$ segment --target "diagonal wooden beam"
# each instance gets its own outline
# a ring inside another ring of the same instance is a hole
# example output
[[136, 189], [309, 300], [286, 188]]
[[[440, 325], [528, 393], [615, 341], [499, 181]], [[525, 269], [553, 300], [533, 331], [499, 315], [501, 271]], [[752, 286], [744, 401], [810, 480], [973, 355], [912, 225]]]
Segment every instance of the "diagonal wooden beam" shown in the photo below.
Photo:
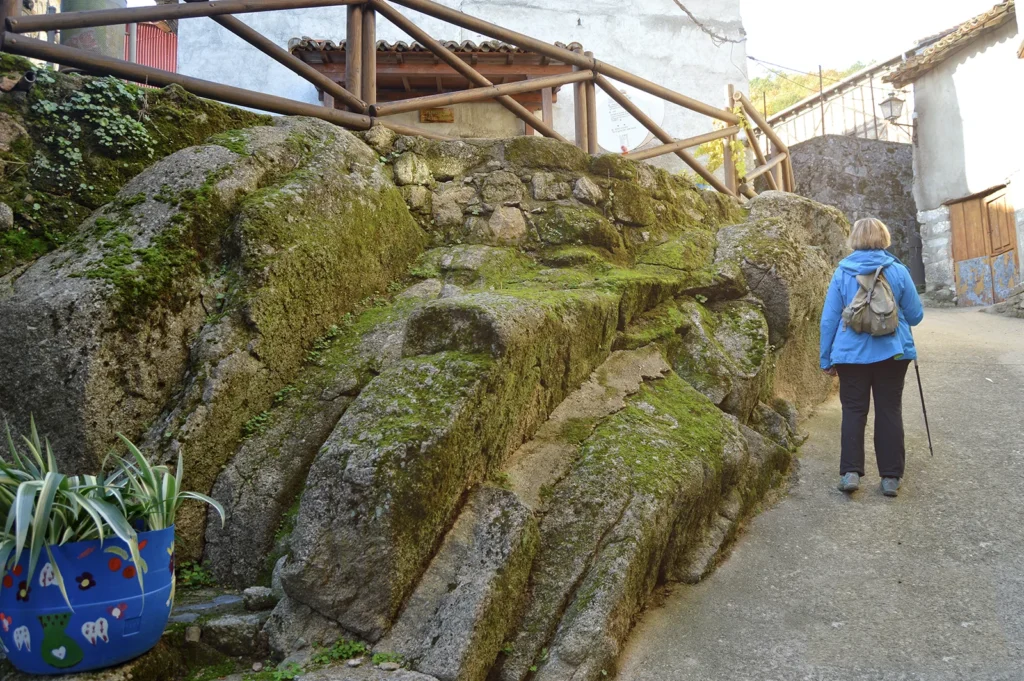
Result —
[[512, 44], [523, 49], [539, 53], [565, 63], [594, 71], [689, 109], [734, 125], [739, 124], [739, 118], [729, 110], [717, 108], [686, 96], [606, 63], [496, 25], [429, 0], [394, 0], [396, 3], [463, 28]]
[[681, 149], [687, 149], [737, 134], [741, 130], [737, 125], [724, 129], [677, 141], [670, 144], [666, 144], [635, 152], [630, 152], [626, 157], [632, 160], [644, 160], [675, 152]]
[[203, 2], [133, 7], [105, 10], [91, 10], [24, 16], [8, 16], [8, 30], [13, 33], [31, 33], [132, 23], [139, 23], [197, 17], [343, 5], [362, 4], [366, 0], [217, 0], [210, 2]]
[[451, 106], [456, 104], [481, 101], [495, 98], [502, 95], [512, 95], [532, 92], [543, 89], [592, 79], [593, 75], [591, 71], [581, 71], [576, 73], [562, 74], [501, 85], [495, 85], [486, 88], [482, 87], [448, 93], [412, 98], [389, 103], [375, 105], [371, 107], [371, 116], [387, 116], [429, 108]]
[[[673, 138], [603, 76], [598, 75], [595, 79], [597, 85], [607, 92], [615, 101], [632, 115], [653, 134], [667, 145], [675, 143]], [[711, 173], [691, 154], [683, 149], [678, 149], [673, 152], [708, 183], [720, 192], [732, 196], [736, 196], [730, 189]]]
[[[736, 92], [733, 97], [742, 105], [748, 116], [764, 133], [780, 152], [788, 154], [789, 150], [787, 146], [773, 129], [761, 115], [746, 96], [741, 92]], [[791, 163], [788, 159], [782, 164], [783, 186], [784, 191], [795, 191], [795, 183]]]
[[[480, 87], [490, 87], [494, 84], [399, 12], [382, 0], [369, 0], [372, 7], [415, 40], [423, 45], [439, 59], [446, 63], [463, 76], [471, 83]], [[568, 141], [547, 124], [509, 96], [504, 95], [497, 98], [498, 102], [526, 123], [546, 136], [565, 142]]]
[[301, 77], [356, 111], [363, 113], [368, 112], [368, 104], [322, 73], [278, 45], [234, 16], [226, 15], [211, 16], [214, 21], [262, 52], [291, 70]]
[[[753, 130], [747, 122], [744, 126], [746, 136], [750, 146], [753, 150], [757, 159], [759, 165], [763, 166], [767, 164], [766, 158], [757, 140]], [[769, 173], [766, 179], [771, 190], [778, 190], [778, 186], [773, 173]]]
[[357, 130], [367, 130], [371, 125], [373, 120], [368, 116], [303, 102], [217, 83], [122, 60], [79, 49], [32, 39], [17, 34], [7, 33], [4, 37], [4, 49], [9, 53], [78, 68], [90, 74], [110, 75], [140, 83], [163, 87], [175, 84], [196, 95], [228, 103], [285, 115], [298, 115], [314, 117]]
[[747, 174], [745, 178], [747, 183], [751, 183], [753, 180], [770, 171], [788, 158], [788, 153], [781, 153], [771, 160], [771, 161], [759, 166]]

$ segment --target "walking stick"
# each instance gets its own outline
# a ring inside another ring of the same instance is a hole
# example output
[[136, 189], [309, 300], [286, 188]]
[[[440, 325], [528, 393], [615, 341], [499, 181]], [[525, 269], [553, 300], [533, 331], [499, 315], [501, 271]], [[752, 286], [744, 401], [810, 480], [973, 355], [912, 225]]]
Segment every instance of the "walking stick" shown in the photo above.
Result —
[[915, 358], [914, 363], [915, 369], [919, 386], [919, 390], [928, 440], [929, 448], [932, 457], [934, 455], [934, 451], [932, 446], [932, 442], [925, 403], [923, 392], [923, 388], [918, 363]]

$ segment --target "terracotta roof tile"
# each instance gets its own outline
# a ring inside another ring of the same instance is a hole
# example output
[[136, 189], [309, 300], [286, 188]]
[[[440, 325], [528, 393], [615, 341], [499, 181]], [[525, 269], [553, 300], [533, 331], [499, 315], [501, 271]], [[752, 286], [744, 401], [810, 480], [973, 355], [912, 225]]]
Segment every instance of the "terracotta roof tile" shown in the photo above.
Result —
[[918, 46], [917, 53], [888, 75], [886, 79], [897, 87], [902, 87], [914, 81], [979, 38], [1015, 20], [1015, 0], [1007, 0], [988, 11], [969, 20], [947, 31], [925, 40]]
[[[478, 43], [467, 40], [462, 42], [450, 41], [441, 41], [444, 46], [452, 52], [461, 53], [502, 53], [525, 54], [529, 52], [510, 44], [494, 40], [483, 41]], [[344, 52], [346, 48], [346, 43], [344, 39], [337, 42], [330, 40], [315, 39], [307, 37], [289, 39], [288, 48], [293, 54], [297, 51]], [[429, 52], [426, 47], [417, 42], [408, 43], [403, 41], [389, 42], [381, 40], [377, 42], [377, 50], [381, 52]], [[578, 47], [579, 43], [573, 43], [568, 45], [558, 42], [556, 46], [568, 49]]]

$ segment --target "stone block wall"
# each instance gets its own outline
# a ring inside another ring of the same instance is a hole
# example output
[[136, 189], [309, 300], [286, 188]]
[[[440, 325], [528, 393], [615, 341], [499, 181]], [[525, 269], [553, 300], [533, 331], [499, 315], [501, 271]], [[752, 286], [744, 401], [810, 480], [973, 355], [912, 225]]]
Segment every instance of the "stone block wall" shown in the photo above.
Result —
[[934, 302], [943, 303], [954, 303], [956, 297], [951, 240], [950, 212], [948, 206], [941, 206], [935, 210], [922, 211], [917, 214], [922, 242], [922, 254], [926, 283], [926, 297]]
[[894, 253], [910, 266], [910, 237], [918, 231], [918, 216], [913, 194], [913, 147], [907, 144], [834, 135], [825, 135], [791, 146], [798, 193], [821, 203], [839, 208], [851, 222], [866, 217], [876, 217], [886, 223], [892, 232]]

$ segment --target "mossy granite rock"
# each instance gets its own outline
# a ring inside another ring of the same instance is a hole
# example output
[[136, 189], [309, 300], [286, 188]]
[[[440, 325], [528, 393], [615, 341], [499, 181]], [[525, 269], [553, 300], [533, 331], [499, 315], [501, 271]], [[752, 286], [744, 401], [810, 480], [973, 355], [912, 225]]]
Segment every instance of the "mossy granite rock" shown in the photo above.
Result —
[[485, 486], [473, 493], [390, 632], [376, 647], [382, 651], [400, 651], [404, 659], [418, 670], [444, 681], [483, 681], [520, 614], [531, 566], [537, 547], [537, 531], [535, 518], [511, 491]]
[[[269, 117], [197, 97], [176, 86], [161, 89], [144, 88], [122, 81], [40, 69], [28, 61], [8, 54], [0, 55], [0, 79], [19, 80], [26, 71], [36, 69], [36, 83], [29, 92], [0, 92], [0, 201], [12, 207], [15, 229], [0, 233], [0, 276], [73, 239], [77, 226], [98, 208], [111, 201], [128, 180], [159, 159], [184, 148], [202, 143], [215, 134], [270, 122]], [[109, 128], [117, 128], [117, 136], [105, 133]]]
[[[313, 341], [367, 296], [385, 290], [419, 253], [424, 239], [373, 153], [348, 132], [315, 120], [283, 119], [276, 127], [250, 128], [231, 142], [235, 152], [217, 144], [187, 149], [158, 162], [128, 184], [114, 203], [90, 217], [74, 243], [44, 257], [24, 272], [1, 280], [8, 291], [0, 301], [0, 317], [4, 317], [0, 363], [12, 369], [0, 390], [0, 408], [21, 428], [34, 412], [69, 472], [95, 469], [120, 431], [137, 440], [149, 425], [148, 446], [171, 454], [182, 448], [187, 462], [186, 485], [208, 492], [218, 472], [234, 452], [247, 422], [272, 404], [274, 394], [292, 380]], [[179, 516], [179, 556], [199, 557], [203, 512], [194, 506]]]
[[[591, 157], [572, 146], [541, 138], [441, 142], [398, 136], [376, 128], [357, 137], [322, 122], [285, 118], [172, 154], [143, 171], [79, 229], [73, 242], [0, 280], [0, 409], [20, 429], [34, 412], [68, 470], [92, 469], [121, 430], [163, 460], [185, 453], [187, 485], [225, 501], [229, 523], [206, 527], [205, 559], [221, 583], [238, 588], [272, 584], [273, 614], [235, 613], [204, 635], [239, 654], [266, 644], [278, 660], [340, 639], [361, 640], [380, 653], [397, 653], [412, 670], [386, 671], [369, 665], [305, 670], [303, 679], [546, 680], [598, 681], [614, 674], [616, 657], [656, 585], [665, 581], [696, 582], [714, 568], [759, 500], [784, 478], [797, 437], [795, 408], [819, 400], [832, 385], [817, 369], [817, 313], [847, 228], [832, 211], [795, 197], [768, 193], [744, 206], [661, 170], [614, 155]], [[199, 557], [206, 517], [197, 505], [179, 515], [179, 557]], [[167, 663], [168, 676], [188, 667], [177, 657]]]
[[775, 390], [778, 394], [802, 407], [822, 401], [832, 389], [833, 381], [817, 368], [820, 311], [833, 269], [822, 248], [808, 238], [808, 233], [801, 227], [795, 227], [781, 218], [776, 217], [724, 228], [719, 234], [716, 258], [721, 262], [738, 262], [752, 295], [762, 302], [769, 331], [769, 343], [777, 349]]

